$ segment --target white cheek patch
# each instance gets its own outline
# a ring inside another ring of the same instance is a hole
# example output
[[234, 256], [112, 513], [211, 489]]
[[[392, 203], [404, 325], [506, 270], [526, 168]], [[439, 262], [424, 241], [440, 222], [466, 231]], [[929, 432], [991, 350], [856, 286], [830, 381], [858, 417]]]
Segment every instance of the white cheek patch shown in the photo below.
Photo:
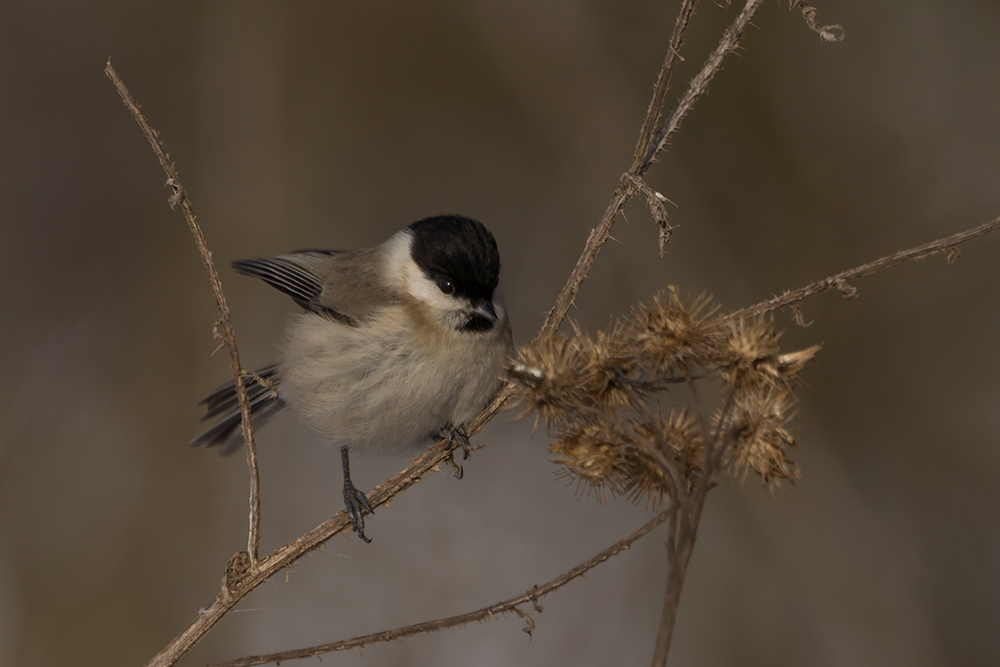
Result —
[[396, 233], [385, 242], [382, 247], [382, 273], [394, 289], [404, 290], [407, 279], [406, 272], [406, 262], [413, 263], [410, 259], [410, 250], [413, 238], [412, 233], [407, 228]]
[[404, 230], [391, 237], [385, 244], [385, 273], [396, 289], [409, 294], [429, 308], [442, 319], [449, 319], [445, 315], [468, 309], [469, 305], [464, 300], [443, 293], [434, 281], [428, 278], [411, 257], [412, 232]]

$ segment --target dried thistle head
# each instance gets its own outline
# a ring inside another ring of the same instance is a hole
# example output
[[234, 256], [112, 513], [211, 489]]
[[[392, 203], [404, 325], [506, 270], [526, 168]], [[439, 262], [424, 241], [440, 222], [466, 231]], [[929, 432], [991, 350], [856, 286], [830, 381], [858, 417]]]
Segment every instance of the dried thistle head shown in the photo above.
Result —
[[519, 362], [533, 371], [533, 382], [520, 385], [520, 401], [524, 406], [518, 420], [533, 412], [536, 414], [536, 427], [539, 420], [544, 421], [550, 429], [572, 419], [572, 416], [585, 401], [585, 396], [580, 379], [588, 364], [585, 353], [577, 340], [561, 335], [557, 335], [546, 341], [532, 343], [518, 350]]
[[781, 334], [775, 332], [772, 318], [755, 318], [751, 320], [733, 320], [725, 330], [725, 335], [721, 337], [720, 356], [714, 361], [721, 376], [730, 385], [738, 382], [743, 385], [772, 386], [779, 389], [792, 389], [799, 373], [821, 348], [819, 344], [794, 352], [778, 355], [778, 342]]
[[665, 420], [658, 412], [655, 419], [637, 424], [637, 467], [631, 497], [637, 501], [642, 499], [651, 500], [657, 505], [666, 497], [673, 498], [677, 491], [674, 484], [682, 484], [686, 492], [692, 488], [701, 471], [704, 454], [704, 441], [701, 429], [696, 420], [688, 414], [685, 408], [678, 411], [672, 411]]
[[568, 471], [596, 490], [602, 495], [605, 490], [617, 495], [628, 488], [631, 476], [628, 463], [624, 454], [631, 444], [631, 436], [617, 428], [615, 424], [607, 422], [595, 422], [583, 425], [568, 433], [551, 445], [550, 450], [556, 457], [552, 462], [565, 466]]
[[712, 360], [712, 366], [721, 370], [725, 373], [754, 371], [759, 360], [772, 356], [778, 349], [779, 334], [775, 331], [772, 317], [757, 317], [750, 319], [737, 318], [729, 321], [722, 333], [716, 352], [718, 356]]
[[632, 330], [631, 335], [635, 348], [637, 363], [654, 376], [667, 377], [680, 373], [690, 373], [691, 368], [704, 365], [706, 359], [711, 358], [714, 345], [715, 324], [712, 317], [718, 309], [711, 301], [711, 297], [705, 293], [694, 296], [688, 305], [680, 299], [676, 287], [670, 287], [667, 291], [657, 294], [650, 304], [638, 304], [629, 320]]
[[574, 337], [578, 342], [588, 363], [581, 377], [584, 391], [594, 406], [610, 412], [638, 407], [643, 401], [642, 391], [628, 381], [634, 370], [627, 329], [622, 322], [618, 321], [611, 325], [607, 331], [599, 331], [591, 337], [581, 333], [578, 327], [574, 324]]
[[[533, 413], [558, 440], [551, 447], [555, 462], [599, 496], [621, 495], [658, 504], [688, 493], [704, 474], [716, 474], [720, 462], [742, 480], [752, 471], [768, 485], [798, 478], [798, 468], [786, 456], [786, 448], [795, 444], [786, 427], [799, 374], [820, 346], [780, 355], [772, 317], [722, 320], [706, 294], [695, 296], [686, 304], [673, 287], [602, 331], [587, 335], [574, 324], [571, 333], [535, 342], [523, 348], [511, 377], [518, 380], [522, 412], [518, 419]], [[650, 405], [657, 405], [657, 396], [681, 375], [690, 384], [712, 374], [721, 379], [727, 395], [711, 433], [681, 405], [664, 419], [657, 408], [651, 417]]]
[[730, 468], [742, 482], [751, 471], [759, 476], [767, 486], [777, 486], [782, 479], [793, 483], [800, 476], [798, 466], [787, 458], [785, 448], [795, 446], [795, 441], [785, 426], [793, 416], [791, 409], [795, 399], [788, 390], [777, 390], [772, 387], [755, 386], [736, 394], [730, 414], [724, 426], [731, 442], [727, 457]]
[[672, 411], [667, 419], [656, 416], [660, 440], [668, 444], [678, 459], [684, 463], [690, 470], [700, 470], [702, 466], [704, 443], [701, 429], [696, 419], [689, 415], [689, 408], [685, 407], [677, 411]]
[[[696, 450], [701, 443], [698, 435], [689, 431], [685, 418], [676, 419], [672, 417], [666, 421], [658, 419], [654, 424], [623, 420], [618, 422], [603, 421], [590, 423], [564, 436], [549, 449], [557, 457], [554, 462], [564, 466], [568, 472], [582, 481], [600, 497], [609, 495], [626, 497], [635, 502], [645, 501], [660, 506], [668, 499], [674, 497], [674, 483], [688, 484], [694, 476], [681, 472], [677, 462], [678, 452]], [[671, 470], [678, 471], [676, 479], [671, 479]], [[695, 468], [685, 468], [689, 473]]]
[[624, 381], [630, 370], [628, 344], [624, 336], [625, 329], [619, 322], [604, 332], [599, 332], [593, 337], [585, 335], [574, 323], [572, 336], [556, 336], [549, 340], [531, 344], [519, 351], [520, 363], [537, 371], [536, 380], [522, 387], [522, 400], [525, 407], [519, 418], [533, 412], [551, 428], [582, 419], [593, 420], [595, 412], [613, 414], [620, 410], [637, 407], [643, 400], [642, 392], [632, 384]]

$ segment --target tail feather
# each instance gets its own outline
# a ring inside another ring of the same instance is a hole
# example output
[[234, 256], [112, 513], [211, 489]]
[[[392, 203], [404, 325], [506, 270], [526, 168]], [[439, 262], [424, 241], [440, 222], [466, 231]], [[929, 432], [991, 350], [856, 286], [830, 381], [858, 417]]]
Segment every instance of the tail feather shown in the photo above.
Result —
[[[230, 383], [219, 388], [200, 401], [197, 405], [206, 407], [206, 414], [201, 417], [201, 422], [222, 415], [218, 422], [192, 439], [191, 446], [221, 447], [221, 455], [233, 454], [242, 444], [241, 416], [235, 386]], [[255, 377], [244, 378], [244, 384], [249, 398], [252, 423], [255, 429], [261, 427], [275, 414], [285, 407], [286, 403], [281, 399], [276, 390], [279, 381], [276, 366], [269, 366], [257, 372]], [[262, 385], [261, 380], [267, 383]]]
[[[234, 385], [230, 382], [221, 386], [200, 401], [197, 406], [205, 406], [207, 412], [198, 420], [203, 422], [212, 419], [218, 415], [238, 409], [238, 401]], [[276, 365], [263, 368], [256, 372], [256, 376], [245, 379], [245, 385], [248, 397], [252, 402], [264, 394], [273, 393], [274, 389], [266, 384], [260, 384], [258, 378], [276, 386], [278, 382]]]

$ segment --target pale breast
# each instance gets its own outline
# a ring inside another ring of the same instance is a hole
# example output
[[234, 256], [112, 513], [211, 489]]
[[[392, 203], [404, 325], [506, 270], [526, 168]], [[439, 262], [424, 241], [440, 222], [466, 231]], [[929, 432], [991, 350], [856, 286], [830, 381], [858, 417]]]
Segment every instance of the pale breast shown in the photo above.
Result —
[[507, 351], [496, 344], [495, 336], [503, 336], [502, 331], [476, 337], [460, 332], [446, 332], [448, 339], [431, 342], [413, 334], [412, 324], [402, 307], [383, 308], [371, 321], [370, 326], [352, 327], [307, 312], [295, 316], [287, 329], [280, 353], [281, 395], [313, 432], [337, 445], [377, 452], [410, 452], [421, 447], [446, 424], [463, 424], [480, 412], [497, 388], [499, 373]]

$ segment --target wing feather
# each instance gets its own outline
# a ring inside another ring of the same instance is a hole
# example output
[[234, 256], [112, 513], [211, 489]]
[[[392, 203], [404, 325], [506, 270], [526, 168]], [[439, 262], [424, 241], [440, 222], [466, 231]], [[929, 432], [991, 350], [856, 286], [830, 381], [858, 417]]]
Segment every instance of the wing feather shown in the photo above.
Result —
[[274, 257], [235, 261], [232, 266], [240, 273], [260, 278], [276, 289], [290, 296], [300, 307], [350, 326], [357, 326], [368, 318], [380, 307], [398, 300], [380, 277], [378, 247], [348, 252], [325, 250], [304, 250]]

